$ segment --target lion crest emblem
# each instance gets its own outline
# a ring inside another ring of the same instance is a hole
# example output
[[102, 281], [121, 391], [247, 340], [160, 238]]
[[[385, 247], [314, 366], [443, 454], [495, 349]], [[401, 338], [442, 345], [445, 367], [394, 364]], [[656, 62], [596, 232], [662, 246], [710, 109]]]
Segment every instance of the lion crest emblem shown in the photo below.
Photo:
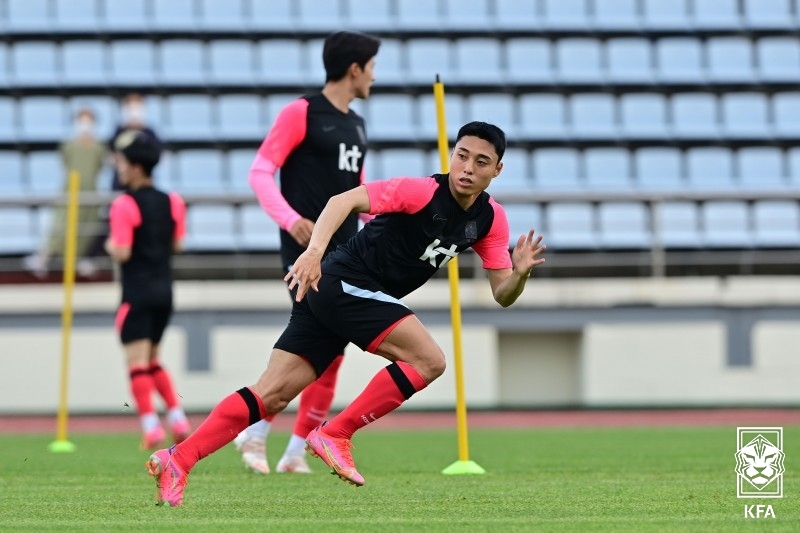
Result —
[[736, 452], [736, 472], [759, 491], [767, 486], [784, 472], [784, 459], [785, 455], [782, 451], [760, 434]]

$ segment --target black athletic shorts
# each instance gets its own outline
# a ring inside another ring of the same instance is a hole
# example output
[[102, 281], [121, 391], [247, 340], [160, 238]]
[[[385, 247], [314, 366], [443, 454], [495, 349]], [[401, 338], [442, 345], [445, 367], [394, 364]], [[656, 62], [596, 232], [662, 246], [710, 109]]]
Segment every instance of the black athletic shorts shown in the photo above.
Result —
[[116, 317], [115, 324], [122, 343], [126, 344], [140, 340], [149, 340], [154, 344], [159, 344], [170, 320], [173, 309], [171, 304], [163, 304], [157, 305], [123, 302], [119, 307]]
[[319, 292], [310, 290], [300, 303], [294, 302], [289, 324], [273, 347], [307, 358], [319, 377], [336, 357], [342, 353], [347, 344], [351, 342], [366, 351], [373, 352], [399, 321], [413, 313], [403, 302], [384, 293], [372, 282], [347, 280], [328, 274], [323, 274], [318, 284]]

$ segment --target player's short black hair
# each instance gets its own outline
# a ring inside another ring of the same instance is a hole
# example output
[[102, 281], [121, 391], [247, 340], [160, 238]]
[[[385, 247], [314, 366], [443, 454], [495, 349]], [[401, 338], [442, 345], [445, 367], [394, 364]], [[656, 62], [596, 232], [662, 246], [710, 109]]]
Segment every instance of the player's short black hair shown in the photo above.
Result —
[[114, 144], [114, 148], [124, 156], [130, 164], [142, 166], [144, 174], [148, 176], [152, 176], [153, 169], [160, 160], [161, 152], [161, 146], [149, 135], [141, 131], [133, 130], [126, 130], [117, 137]]
[[462, 138], [466, 136], [473, 136], [485, 140], [493, 145], [498, 156], [498, 162], [501, 161], [506, 149], [506, 137], [504, 131], [497, 126], [489, 123], [478, 121], [474, 121], [463, 125], [459, 130], [456, 139], [456, 143]]
[[328, 36], [325, 40], [323, 50], [323, 62], [326, 73], [326, 82], [340, 80], [345, 76], [349, 67], [355, 62], [363, 69], [369, 60], [377, 55], [381, 43], [378, 38], [358, 32], [346, 31], [339, 31]]

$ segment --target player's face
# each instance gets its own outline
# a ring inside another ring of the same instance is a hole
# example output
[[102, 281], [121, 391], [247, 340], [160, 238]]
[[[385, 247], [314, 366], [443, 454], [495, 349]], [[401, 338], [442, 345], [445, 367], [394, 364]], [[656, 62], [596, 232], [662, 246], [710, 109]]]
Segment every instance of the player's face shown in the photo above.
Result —
[[374, 76], [375, 58], [371, 58], [365, 65], [363, 69], [357, 66], [356, 67], [356, 73], [354, 81], [355, 93], [357, 98], [364, 99], [369, 98], [371, 86], [374, 82]]
[[114, 155], [115, 163], [120, 182], [123, 186], [127, 186], [131, 182], [132, 178], [132, 166], [125, 156], [120, 153], [117, 153]]
[[460, 139], [453, 150], [450, 163], [450, 179], [451, 189], [456, 195], [473, 196], [485, 190], [502, 169], [503, 163], [498, 161], [498, 156], [492, 143], [480, 138], [471, 136], [465, 136]]

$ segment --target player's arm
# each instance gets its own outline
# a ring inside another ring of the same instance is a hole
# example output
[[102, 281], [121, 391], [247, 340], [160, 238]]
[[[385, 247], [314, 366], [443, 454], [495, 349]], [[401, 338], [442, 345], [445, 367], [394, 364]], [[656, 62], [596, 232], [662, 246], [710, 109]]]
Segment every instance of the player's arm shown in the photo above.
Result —
[[173, 238], [172, 245], [172, 250], [174, 254], [179, 254], [183, 252], [183, 244], [186, 233], [186, 204], [182, 197], [176, 191], [169, 194], [171, 210], [171, 214], [174, 224]]
[[115, 199], [111, 206], [109, 216], [110, 234], [105, 243], [105, 250], [114, 261], [121, 264], [126, 262], [130, 259], [135, 227], [141, 224], [141, 214], [135, 201], [129, 195], [123, 194]]
[[494, 298], [502, 307], [507, 307], [513, 304], [522, 293], [533, 268], [538, 265], [544, 263], [545, 259], [539, 257], [547, 247], [541, 243], [543, 235], [534, 236], [534, 230], [530, 230], [527, 236], [521, 235], [512, 253], [513, 268], [495, 269], [488, 270], [488, 276]]

